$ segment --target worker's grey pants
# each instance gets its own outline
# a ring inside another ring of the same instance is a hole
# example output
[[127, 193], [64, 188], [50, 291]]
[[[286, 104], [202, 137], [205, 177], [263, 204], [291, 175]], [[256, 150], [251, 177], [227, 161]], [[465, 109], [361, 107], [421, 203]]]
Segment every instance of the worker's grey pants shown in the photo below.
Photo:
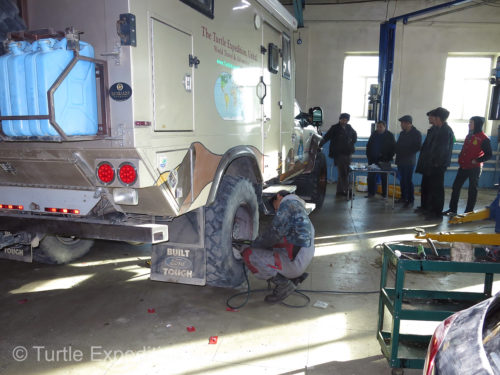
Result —
[[[301, 248], [293, 261], [290, 258], [289, 252], [286, 248], [275, 245], [273, 249], [251, 248], [245, 249], [242, 254], [244, 261], [248, 268], [257, 278], [267, 280], [273, 277], [278, 273], [289, 279], [296, 278], [303, 274], [311, 261], [314, 255], [315, 248], [314, 243], [310, 246]], [[314, 236], [314, 232], [311, 234]]]

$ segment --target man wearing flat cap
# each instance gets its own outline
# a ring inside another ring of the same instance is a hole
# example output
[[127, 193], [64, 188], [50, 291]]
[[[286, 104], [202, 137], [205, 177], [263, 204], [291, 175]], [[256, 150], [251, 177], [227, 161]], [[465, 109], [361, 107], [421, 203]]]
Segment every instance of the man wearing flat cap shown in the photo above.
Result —
[[412, 124], [413, 121], [411, 115], [405, 115], [399, 118], [401, 128], [402, 130], [398, 138], [396, 145], [396, 158], [395, 162], [397, 166], [400, 180], [401, 194], [401, 202], [404, 203], [404, 208], [413, 206], [414, 200], [414, 186], [412, 181], [414, 168], [416, 163], [416, 153], [420, 150], [422, 139], [421, 133]]
[[433, 125], [432, 130], [427, 132], [427, 137], [422, 147], [418, 165], [418, 172], [423, 174], [422, 183], [422, 201], [424, 204], [424, 193], [426, 202], [424, 208], [425, 220], [432, 220], [441, 219], [444, 203], [445, 194], [444, 191], [444, 175], [451, 162], [452, 151], [455, 139], [453, 131], [446, 121], [449, 115], [449, 111], [441, 107], [428, 112], [429, 122]]
[[320, 143], [320, 147], [328, 141], [330, 141], [329, 152], [329, 156], [334, 159], [334, 162], [337, 167], [338, 173], [337, 190], [336, 194], [339, 195], [348, 196], [348, 194], [352, 194], [349, 187], [349, 168], [351, 161], [351, 157], [355, 150], [355, 144], [357, 140], [357, 133], [348, 122], [351, 116], [347, 113], [342, 113], [339, 118], [339, 122], [331, 126]]
[[421, 187], [420, 189], [421, 193], [421, 205], [414, 210], [416, 213], [425, 215], [428, 213], [430, 206], [430, 193], [428, 188], [429, 186], [428, 177], [424, 172], [424, 167], [429, 161], [430, 154], [429, 145], [431, 138], [432, 133], [436, 128], [434, 124], [435, 117], [432, 115], [433, 110], [426, 112], [427, 117], [428, 115], [428, 122], [430, 126], [427, 131], [426, 136], [421, 147], [420, 152], [416, 166], [415, 172], [421, 174], [422, 174]]

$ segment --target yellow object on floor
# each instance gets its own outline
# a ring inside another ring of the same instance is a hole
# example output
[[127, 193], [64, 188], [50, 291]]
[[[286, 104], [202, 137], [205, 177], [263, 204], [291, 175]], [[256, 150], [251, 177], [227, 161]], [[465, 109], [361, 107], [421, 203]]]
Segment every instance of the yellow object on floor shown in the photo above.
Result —
[[416, 235], [416, 238], [421, 239], [430, 239], [442, 242], [459, 242], [475, 244], [482, 245], [500, 245], [500, 234], [493, 233], [495, 234], [465, 233], [427, 233], [421, 232]]
[[467, 213], [454, 216], [454, 217], [450, 218], [449, 223], [452, 224], [460, 224], [462, 223], [476, 221], [488, 219], [490, 218], [490, 212], [489, 208], [487, 208], [482, 210], [474, 212]]
[[[397, 199], [401, 198], [401, 193], [400, 186], [397, 186], [396, 184], [395, 198]], [[389, 185], [388, 183], [388, 192], [387, 192], [389, 197], [392, 197], [393, 193], [393, 185]], [[377, 187], [377, 193], [382, 194], [382, 186], [379, 184]]]

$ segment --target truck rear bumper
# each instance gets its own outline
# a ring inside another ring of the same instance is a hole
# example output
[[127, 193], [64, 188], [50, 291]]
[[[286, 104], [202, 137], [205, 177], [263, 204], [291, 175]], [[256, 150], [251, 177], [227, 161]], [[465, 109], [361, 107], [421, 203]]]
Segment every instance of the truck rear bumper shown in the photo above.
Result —
[[146, 243], [159, 243], [168, 241], [168, 224], [113, 223], [103, 220], [99, 220], [73, 219], [69, 220], [65, 217], [54, 217], [27, 215], [15, 215], [7, 213], [0, 213], [0, 230], [8, 231], [13, 233], [18, 232], [28, 232], [35, 233], [54, 234], [64, 236], [74, 236], [82, 238], [124, 241], [130, 241]]

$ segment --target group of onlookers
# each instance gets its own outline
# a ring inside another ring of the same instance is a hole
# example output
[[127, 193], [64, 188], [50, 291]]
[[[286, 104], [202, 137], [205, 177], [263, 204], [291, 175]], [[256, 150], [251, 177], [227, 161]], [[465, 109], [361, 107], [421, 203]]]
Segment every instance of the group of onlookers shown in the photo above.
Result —
[[[378, 121], [367, 143], [366, 150], [369, 171], [367, 180], [368, 190], [367, 198], [375, 196], [378, 178], [381, 179], [382, 195], [387, 198], [387, 174], [379, 171], [390, 170], [394, 155], [400, 182], [401, 196], [398, 202], [403, 203], [405, 208], [414, 206], [413, 171], [422, 174], [421, 191], [421, 205], [414, 211], [424, 215], [427, 220], [456, 215], [460, 191], [465, 181], [469, 179], [468, 197], [465, 212], [473, 211], [477, 197], [477, 186], [484, 162], [490, 159], [492, 155], [490, 140], [483, 131], [484, 117], [473, 116], [469, 122], [469, 131], [458, 158], [459, 168], [453, 184], [449, 209], [443, 212], [445, 195], [444, 188], [444, 178], [446, 170], [450, 166], [455, 138], [453, 131], [447, 122], [449, 111], [441, 106], [426, 113], [430, 126], [422, 145], [422, 134], [414, 125], [411, 115], [405, 115], [398, 119], [402, 129], [397, 140], [387, 128], [385, 121]], [[348, 123], [350, 116], [346, 113], [342, 113], [337, 124], [333, 125], [323, 137], [320, 146], [330, 140], [329, 156], [333, 158], [338, 170], [337, 195], [352, 196], [349, 183], [349, 174], [352, 155], [355, 150], [354, 146], [357, 140], [357, 133]]]

